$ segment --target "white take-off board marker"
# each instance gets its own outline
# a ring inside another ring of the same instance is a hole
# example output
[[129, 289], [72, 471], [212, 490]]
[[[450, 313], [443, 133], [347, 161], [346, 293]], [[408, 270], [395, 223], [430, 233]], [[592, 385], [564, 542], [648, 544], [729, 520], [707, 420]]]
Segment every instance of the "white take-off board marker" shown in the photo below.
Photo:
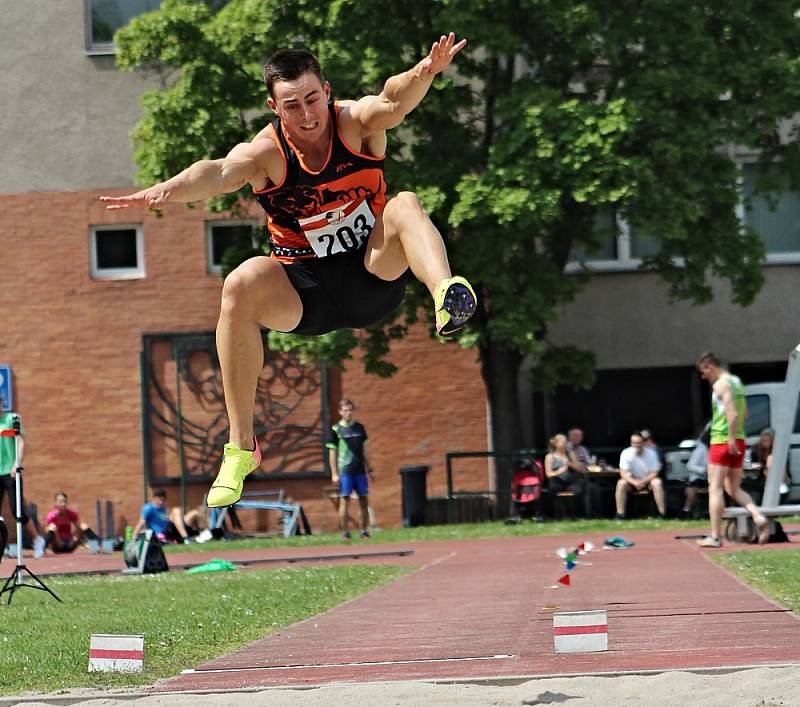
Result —
[[608, 635], [607, 614], [605, 610], [590, 610], [592, 611], [561, 612], [553, 614], [553, 624], [555, 653], [573, 653], [606, 651], [608, 647]]
[[88, 672], [100, 671], [141, 672], [143, 668], [143, 635], [128, 635], [92, 634], [90, 640], [89, 661]]

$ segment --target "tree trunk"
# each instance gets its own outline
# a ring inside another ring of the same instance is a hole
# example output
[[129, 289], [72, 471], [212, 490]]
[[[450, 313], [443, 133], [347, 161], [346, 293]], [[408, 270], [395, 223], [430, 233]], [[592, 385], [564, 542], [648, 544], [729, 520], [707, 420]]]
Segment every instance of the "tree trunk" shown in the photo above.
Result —
[[[488, 396], [492, 423], [490, 432], [492, 449], [497, 452], [505, 452], [517, 450], [522, 446], [522, 430], [520, 421], [517, 379], [522, 359], [520, 354], [498, 343], [490, 341], [481, 348], [481, 369]], [[509, 515], [511, 508], [512, 458], [507, 457], [497, 457], [494, 467], [494, 487], [497, 493], [497, 516], [502, 519]]]

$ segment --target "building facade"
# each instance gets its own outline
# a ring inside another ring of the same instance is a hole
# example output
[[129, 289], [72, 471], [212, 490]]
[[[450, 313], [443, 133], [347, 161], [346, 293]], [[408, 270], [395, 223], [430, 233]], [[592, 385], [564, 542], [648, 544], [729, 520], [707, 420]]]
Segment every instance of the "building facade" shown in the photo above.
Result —
[[[96, 498], [114, 501], [118, 524], [133, 523], [147, 489], [141, 354], [147, 336], [214, 332], [220, 296], [219, 255], [228, 238], [241, 238], [264, 221], [256, 209], [236, 220], [175, 204], [160, 217], [141, 209], [106, 211], [97, 196], [133, 190], [135, 172], [129, 134], [141, 114], [138, 99], [142, 91], [156, 87], [155, 79], [116, 70], [107, 21], [158, 6], [158, 0], [73, 0], [69, 2], [0, 0], [0, 37], [2, 125], [0, 132], [0, 249], [5, 266], [0, 291], [3, 320], [0, 363], [13, 367], [15, 404], [27, 425], [27, 496], [48, 508], [53, 492], [63, 489], [84, 515], [91, 515]], [[750, 308], [734, 306], [727, 286], [716, 282], [714, 303], [700, 307], [671, 302], [659, 277], [637, 270], [647, 246], [624, 229], [587, 263], [596, 274], [573, 304], [564, 308], [549, 334], [553, 342], [589, 348], [597, 354], [598, 382], [590, 392], [564, 386], [551, 396], [536, 395], [523, 372], [518, 383], [527, 446], [543, 447], [550, 434], [574, 425], [585, 427], [589, 446], [623, 446], [633, 428], [649, 427], [667, 445], [693, 433], [708, 413], [708, 392], [692, 367], [699, 351], [714, 350], [749, 382], [781, 379], [789, 350], [800, 341], [800, 301], [795, 294], [800, 274], [800, 199], [786, 193], [773, 212], [759, 202], [752, 213], [741, 214], [764, 234], [768, 253], [765, 286]], [[400, 468], [405, 465], [430, 465], [429, 495], [445, 494], [444, 453], [451, 450], [480, 450], [488, 448], [486, 399], [475, 352], [437, 343], [421, 327], [393, 347], [391, 359], [401, 370], [389, 381], [363, 375], [359, 360], [348, 363], [346, 372], [331, 371], [325, 406], [333, 416], [339, 395], [352, 397], [369, 432], [376, 469], [372, 503], [380, 526], [400, 524]], [[280, 488], [307, 508], [314, 529], [333, 529], [335, 522], [320, 450], [318, 466], [310, 462], [298, 472], [252, 483], [253, 488]], [[473, 491], [490, 488], [486, 462], [460, 462], [455, 487]], [[169, 503], [197, 504], [208, 486], [204, 480], [181, 488], [169, 467]], [[165, 454], [174, 462], [177, 448], [164, 441]], [[260, 518], [247, 521], [264, 528], [272, 521]], [[174, 377], [174, 369], [165, 364], [163, 376]]]
[[[0, 77], [4, 128], [0, 133], [0, 246], [5, 267], [0, 289], [3, 324], [0, 361], [13, 369], [14, 405], [26, 424], [26, 496], [46, 512], [56, 491], [64, 489], [79, 512], [93, 524], [95, 500], [113, 501], [117, 528], [134, 523], [147, 492], [143, 405], [145, 383], [139, 362], [146, 338], [159, 334], [214, 333], [221, 294], [218, 255], [227, 238], [264, 221], [257, 209], [242, 220], [174, 204], [160, 216], [141, 208], [108, 212], [97, 199], [102, 193], [127, 193], [135, 187], [129, 133], [140, 116], [138, 95], [155, 84], [139, 75], [117, 71], [107, 47], [91, 46], [89, 10], [98, 3], [0, 0], [0, 54], [7, 69]], [[309, 404], [307, 417], [313, 420], [324, 405], [332, 417], [341, 394], [355, 399], [358, 418], [367, 426], [376, 473], [371, 503], [379, 526], [401, 524], [400, 468], [406, 465], [430, 465], [429, 495], [445, 493], [444, 456], [447, 450], [488, 447], [485, 396], [474, 352], [435, 342], [422, 327], [394, 347], [390, 358], [401, 370], [389, 381], [365, 375], [360, 360], [349, 362], [345, 371], [330, 370], [326, 399]], [[335, 529], [336, 515], [327, 494], [321, 437], [317, 454], [272, 479], [268, 473], [247, 488], [283, 489], [286, 495], [303, 503], [314, 531]], [[176, 439], [157, 439], [150, 449], [158, 464], [164, 460], [169, 504], [197, 504], [208, 489], [208, 480], [192, 480], [181, 489], [172, 463], [177, 455]], [[462, 466], [460, 481], [470, 488], [488, 488], [486, 463]], [[274, 517], [242, 513], [244, 527], [275, 530]], [[175, 379], [175, 365], [168, 355], [158, 370], [160, 385]], [[182, 410], [197, 408], [199, 398], [183, 386]]]

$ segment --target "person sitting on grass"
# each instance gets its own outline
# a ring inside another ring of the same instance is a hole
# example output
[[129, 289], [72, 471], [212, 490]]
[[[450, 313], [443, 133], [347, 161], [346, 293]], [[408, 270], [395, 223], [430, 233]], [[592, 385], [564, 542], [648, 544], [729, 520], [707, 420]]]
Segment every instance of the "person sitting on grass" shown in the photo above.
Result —
[[63, 492], [58, 492], [55, 496], [55, 505], [47, 514], [45, 520], [45, 545], [56, 553], [68, 553], [73, 551], [87, 539], [100, 540], [94, 532], [86, 523], [80, 522], [78, 514], [68, 507], [67, 495]]
[[166, 492], [162, 489], [154, 489], [150, 503], [146, 503], [142, 508], [140, 517], [133, 531], [133, 536], [137, 537], [144, 529], [150, 529], [161, 542], [190, 543], [191, 539], [181, 508], [174, 507], [167, 513], [166, 506]]

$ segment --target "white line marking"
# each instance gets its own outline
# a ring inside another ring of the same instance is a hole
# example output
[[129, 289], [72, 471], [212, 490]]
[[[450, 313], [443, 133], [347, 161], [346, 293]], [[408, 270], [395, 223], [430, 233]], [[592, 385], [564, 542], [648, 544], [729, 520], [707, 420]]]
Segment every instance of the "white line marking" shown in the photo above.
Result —
[[259, 671], [270, 670], [292, 670], [349, 667], [434, 663], [449, 662], [483, 661], [490, 660], [508, 659], [517, 657], [511, 654], [497, 654], [490, 656], [479, 656], [444, 658], [414, 659], [378, 661], [370, 661], [339, 663], [282, 665], [278, 666], [262, 666], [235, 668], [205, 669], [184, 669], [180, 674], [202, 674]]

